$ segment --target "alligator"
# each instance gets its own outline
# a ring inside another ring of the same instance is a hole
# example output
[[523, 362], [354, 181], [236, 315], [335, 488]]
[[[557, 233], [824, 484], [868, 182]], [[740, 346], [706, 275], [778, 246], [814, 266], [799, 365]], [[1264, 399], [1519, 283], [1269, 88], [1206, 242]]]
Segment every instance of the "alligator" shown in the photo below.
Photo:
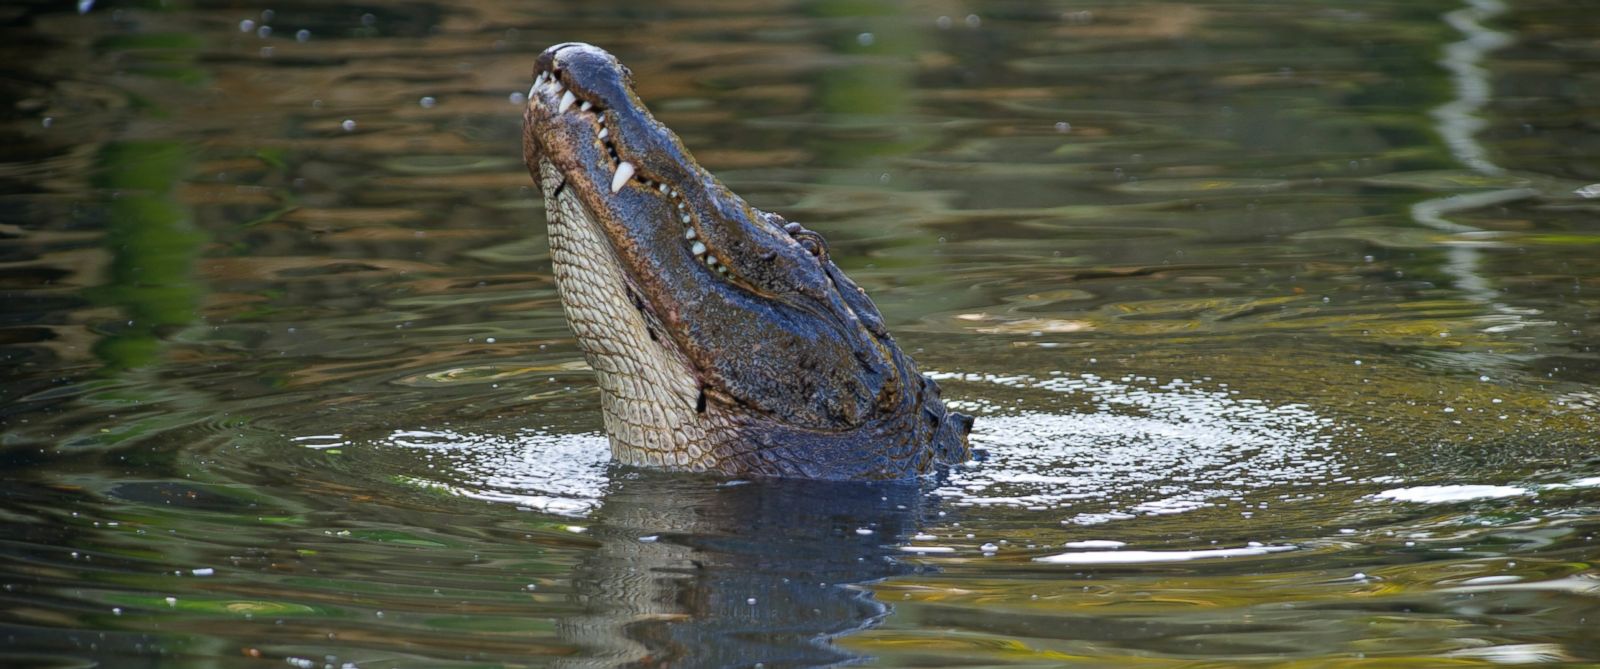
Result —
[[920, 373], [886, 330], [883, 317], [864, 292], [831, 261], [825, 240], [815, 232], [749, 205], [694, 161], [675, 134], [652, 117], [634, 91], [632, 73], [607, 51], [579, 42], [552, 45], [537, 58], [524, 115], [523, 160], [543, 195], [556, 285], [568, 323], [598, 380], [604, 426], [614, 459], [626, 465], [713, 472], [739, 477], [885, 480], [913, 478], [968, 460], [971, 417], [947, 410], [935, 381]]

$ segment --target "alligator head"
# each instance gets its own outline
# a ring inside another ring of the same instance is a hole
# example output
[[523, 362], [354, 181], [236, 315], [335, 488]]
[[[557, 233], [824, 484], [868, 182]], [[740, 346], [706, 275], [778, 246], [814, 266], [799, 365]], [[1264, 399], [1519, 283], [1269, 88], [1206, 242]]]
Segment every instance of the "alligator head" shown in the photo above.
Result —
[[570, 43], [551, 47], [538, 58], [524, 116], [523, 157], [545, 199], [555, 277], [566, 316], [600, 384], [604, 422], [616, 459], [631, 464], [753, 475], [840, 478], [904, 478], [967, 459], [971, 418], [945, 409], [935, 382], [919, 374], [885, 329], [881, 316], [865, 294], [832, 263], [821, 236], [747, 204], [696, 163], [673, 133], [653, 118], [631, 89], [631, 73], [608, 53], [591, 45]]

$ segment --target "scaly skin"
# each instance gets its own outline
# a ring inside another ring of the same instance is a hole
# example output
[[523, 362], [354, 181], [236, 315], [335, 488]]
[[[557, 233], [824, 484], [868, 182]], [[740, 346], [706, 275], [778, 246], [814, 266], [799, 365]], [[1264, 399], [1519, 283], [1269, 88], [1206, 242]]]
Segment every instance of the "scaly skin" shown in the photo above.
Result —
[[945, 410], [937, 384], [920, 374], [888, 333], [874, 304], [830, 260], [822, 237], [776, 215], [753, 209], [695, 162], [673, 133], [655, 120], [631, 90], [631, 73], [606, 52], [588, 44], [556, 44], [539, 56], [524, 118], [524, 160], [545, 197], [555, 275], [564, 310], [600, 386], [604, 421], [615, 458], [626, 464], [760, 476], [838, 479], [891, 479], [912, 477], [968, 459], [971, 417]]

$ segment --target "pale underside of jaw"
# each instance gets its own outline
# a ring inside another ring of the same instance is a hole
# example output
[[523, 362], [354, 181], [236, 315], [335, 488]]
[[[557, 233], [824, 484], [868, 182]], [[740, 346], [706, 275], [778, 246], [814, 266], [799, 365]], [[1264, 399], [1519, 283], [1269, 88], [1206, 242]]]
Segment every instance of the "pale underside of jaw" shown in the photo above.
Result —
[[652, 315], [636, 301], [637, 291], [593, 214], [573, 190], [558, 187], [567, 178], [547, 159], [540, 160], [540, 181], [546, 195], [546, 208], [553, 267], [562, 307], [601, 389], [604, 428], [611, 440], [613, 453], [620, 462], [633, 465], [701, 469], [709, 467], [715, 418], [705, 412], [705, 400], [695, 373]]
[[557, 114], [579, 113], [587, 115], [597, 128], [596, 140], [605, 148], [613, 173], [608, 192], [614, 196], [636, 179], [645, 189], [654, 191], [667, 198], [672, 205], [674, 214], [683, 228], [683, 237], [695, 258], [724, 277], [731, 276], [730, 268], [721, 262], [705, 243], [697, 221], [683, 194], [673, 186], [640, 174], [633, 163], [620, 159], [614, 139], [606, 125], [605, 110], [594, 106], [588, 101], [580, 101], [571, 90], [567, 90], [558, 77], [548, 72], [541, 72], [528, 92], [528, 105], [540, 105], [540, 94], [557, 99]]

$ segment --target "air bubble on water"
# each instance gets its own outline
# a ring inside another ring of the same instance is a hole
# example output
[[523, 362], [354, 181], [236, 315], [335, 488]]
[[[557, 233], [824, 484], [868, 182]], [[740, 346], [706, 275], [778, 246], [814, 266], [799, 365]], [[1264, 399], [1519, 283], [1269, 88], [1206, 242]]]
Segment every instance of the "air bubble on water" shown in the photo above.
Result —
[[307, 29], [299, 29], [294, 36], [297, 42], [303, 43], [308, 42], [311, 37], [311, 32]]
[[951, 17], [942, 15], [938, 17], [935, 21], [936, 26], [940, 29], [948, 29], [952, 27], [953, 21]]
[[875, 35], [870, 32], [864, 32], [857, 35], [856, 40], [859, 45], [864, 46], [872, 46], [875, 42]]
[[437, 103], [435, 98], [428, 96], [424, 96], [419, 101], [418, 105], [425, 109], [430, 109], [435, 107]]
[[253, 31], [256, 25], [254, 21], [250, 19], [244, 19], [239, 22], [238, 26], [240, 33], [248, 33]]
[[1070, 123], [1065, 121], [1058, 121], [1054, 126], [1056, 131], [1062, 133], [1067, 133], [1071, 131], [1072, 127]]
[[349, 132], [356, 130], [356, 122], [352, 119], [346, 119], [339, 125], [344, 131]]
[[508, 99], [511, 104], [518, 105], [525, 104], [527, 99], [525, 94], [519, 91], [517, 92], [513, 92], [508, 95]]
[[261, 25], [256, 31], [257, 36], [264, 39], [270, 37], [272, 30], [271, 26], [267, 25]]

